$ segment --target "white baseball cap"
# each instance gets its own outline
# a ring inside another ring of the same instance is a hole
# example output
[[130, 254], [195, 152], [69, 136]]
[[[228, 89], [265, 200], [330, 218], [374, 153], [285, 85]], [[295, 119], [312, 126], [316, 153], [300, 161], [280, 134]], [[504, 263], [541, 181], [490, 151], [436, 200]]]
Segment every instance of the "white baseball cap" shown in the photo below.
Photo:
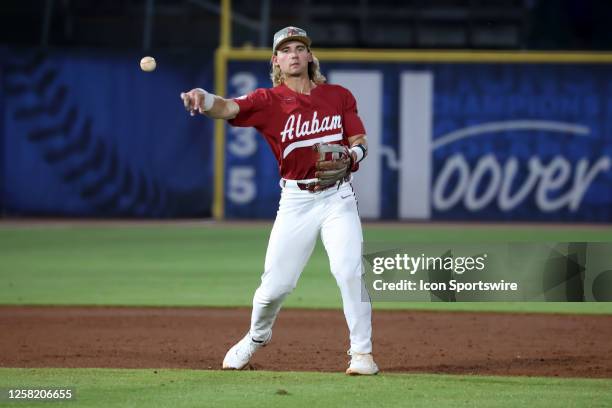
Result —
[[308, 36], [305, 30], [293, 26], [289, 26], [282, 29], [276, 32], [274, 36], [273, 45], [273, 52], [275, 52], [281, 44], [287, 41], [294, 40], [304, 43], [307, 47], [311, 47], [311, 40]]

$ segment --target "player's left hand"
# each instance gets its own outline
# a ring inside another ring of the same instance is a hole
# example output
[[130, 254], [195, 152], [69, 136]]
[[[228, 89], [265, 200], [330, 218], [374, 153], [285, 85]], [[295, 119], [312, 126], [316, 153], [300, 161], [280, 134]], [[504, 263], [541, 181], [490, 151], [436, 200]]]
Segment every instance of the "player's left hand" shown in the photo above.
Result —
[[335, 184], [349, 175], [352, 163], [351, 153], [346, 146], [335, 144], [324, 144], [315, 145], [315, 150], [318, 154], [318, 160], [316, 163], [316, 168], [315, 177], [318, 179], [315, 183], [314, 191], [320, 191]]

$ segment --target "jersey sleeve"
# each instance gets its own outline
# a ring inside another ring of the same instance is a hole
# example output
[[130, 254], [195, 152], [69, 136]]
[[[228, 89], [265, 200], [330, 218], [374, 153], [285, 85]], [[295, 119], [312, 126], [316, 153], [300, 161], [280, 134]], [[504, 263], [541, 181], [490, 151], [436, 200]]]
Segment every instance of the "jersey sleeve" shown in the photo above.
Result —
[[349, 90], [344, 89], [343, 118], [343, 124], [345, 128], [345, 134], [347, 138], [351, 137], [356, 135], [365, 134], [365, 129], [361, 120], [358, 114], [357, 105], [355, 98]]
[[239, 112], [235, 118], [228, 120], [228, 123], [233, 126], [242, 127], [257, 127], [263, 125], [265, 122], [267, 114], [267, 107], [270, 106], [270, 96], [266, 89], [260, 88], [246, 95], [233, 99], [239, 106]]

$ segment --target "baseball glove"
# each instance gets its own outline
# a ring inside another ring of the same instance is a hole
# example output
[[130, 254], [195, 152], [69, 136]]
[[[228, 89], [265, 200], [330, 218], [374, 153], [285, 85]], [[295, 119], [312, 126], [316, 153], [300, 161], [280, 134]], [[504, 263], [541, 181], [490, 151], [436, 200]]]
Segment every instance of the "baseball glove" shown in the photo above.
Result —
[[328, 144], [324, 143], [313, 146], [318, 155], [318, 159], [316, 163], [316, 169], [315, 176], [318, 180], [314, 182], [314, 191], [319, 191], [329, 187], [344, 179], [350, 174], [350, 170], [352, 166], [352, 157], [349, 150], [346, 146], [335, 144]]

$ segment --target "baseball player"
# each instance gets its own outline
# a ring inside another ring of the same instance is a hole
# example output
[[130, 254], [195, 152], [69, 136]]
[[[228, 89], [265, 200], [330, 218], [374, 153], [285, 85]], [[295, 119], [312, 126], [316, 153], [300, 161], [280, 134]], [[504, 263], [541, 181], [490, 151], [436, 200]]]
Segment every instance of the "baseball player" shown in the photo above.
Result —
[[258, 89], [247, 95], [233, 99], [225, 99], [199, 88], [181, 94], [185, 107], [191, 114], [200, 113], [215, 119], [226, 119], [232, 126], [254, 127], [264, 136], [278, 161], [282, 191], [278, 210], [269, 240], [261, 283], [254, 295], [250, 331], [226, 353], [223, 363], [223, 369], [243, 369], [257, 350], [270, 342], [274, 323], [284, 298], [293, 290], [312, 252], [319, 233], [329, 258], [331, 270], [341, 291], [344, 312], [350, 333], [350, 362], [346, 373], [352, 375], [372, 375], [379, 371], [372, 357], [371, 330], [371, 303], [362, 299], [362, 292], [367, 296], [362, 280], [362, 232], [355, 195], [351, 183], [351, 173], [358, 170], [359, 162], [365, 158], [367, 151], [365, 131], [357, 112], [356, 102], [351, 92], [341, 86], [327, 84], [324, 76], [320, 73], [318, 61], [310, 50], [311, 40], [303, 29], [288, 26], [274, 34], [271, 76], [274, 87], [267, 89]]

